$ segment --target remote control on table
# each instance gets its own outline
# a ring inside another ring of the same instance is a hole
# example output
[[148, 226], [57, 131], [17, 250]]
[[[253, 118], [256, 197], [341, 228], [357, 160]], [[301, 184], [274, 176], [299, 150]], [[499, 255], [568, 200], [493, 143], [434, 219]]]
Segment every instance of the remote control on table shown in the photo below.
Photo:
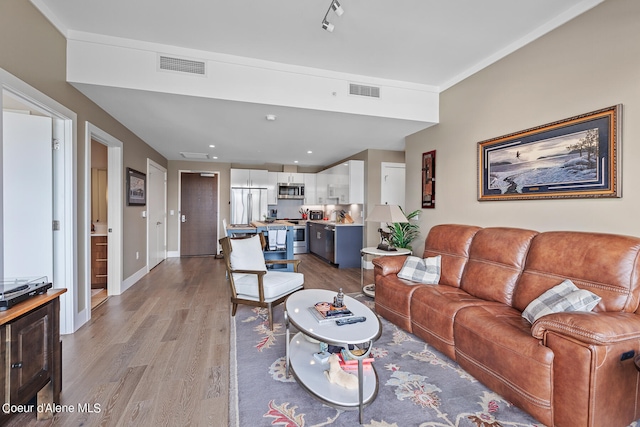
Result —
[[360, 317], [353, 317], [340, 319], [336, 320], [336, 324], [339, 326], [356, 323], [366, 321], [366, 317], [362, 316], [358, 316]]

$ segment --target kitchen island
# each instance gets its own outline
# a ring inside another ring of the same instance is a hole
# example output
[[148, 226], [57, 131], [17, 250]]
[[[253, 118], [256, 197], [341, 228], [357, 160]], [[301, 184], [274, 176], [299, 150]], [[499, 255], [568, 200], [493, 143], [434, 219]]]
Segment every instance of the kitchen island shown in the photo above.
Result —
[[363, 240], [363, 224], [359, 223], [346, 224], [332, 221], [316, 220], [312, 220], [308, 222], [309, 231], [308, 235], [309, 245], [309, 252], [314, 254], [333, 265], [339, 268], [351, 268], [360, 267], [361, 263], [360, 249], [362, 248]]
[[[267, 245], [264, 251], [265, 260], [279, 260], [294, 259], [293, 246], [293, 230], [294, 224], [284, 220], [276, 220], [272, 222], [253, 221], [251, 224], [232, 224], [227, 227], [227, 231], [230, 236], [254, 234], [259, 233], [263, 233], [267, 241]], [[271, 268], [286, 271], [293, 271], [293, 264], [277, 264], [269, 267]], [[281, 239], [277, 239], [279, 231], [287, 234]]]

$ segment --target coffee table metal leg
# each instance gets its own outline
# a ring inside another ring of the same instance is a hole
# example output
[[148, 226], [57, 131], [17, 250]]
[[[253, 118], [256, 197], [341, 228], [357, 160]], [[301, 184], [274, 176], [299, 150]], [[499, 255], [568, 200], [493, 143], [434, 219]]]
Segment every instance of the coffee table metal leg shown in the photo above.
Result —
[[363, 372], [363, 363], [362, 359], [358, 359], [358, 374], [359, 396], [359, 420], [360, 424], [363, 424], [364, 411], [363, 396], [364, 391], [363, 378], [364, 377]]
[[352, 358], [358, 360], [358, 378], [359, 416], [359, 420], [360, 424], [363, 424], [364, 412], [364, 385], [363, 381], [364, 377], [363, 368], [363, 360], [368, 357], [373, 347], [373, 341], [369, 341], [368, 343], [366, 352], [364, 354], [357, 356], [353, 355], [349, 349], [348, 346], [344, 347], [348, 355]]
[[289, 348], [290, 336], [289, 320], [287, 312], [285, 309], [284, 313], [284, 317], [286, 329], [285, 348], [286, 346], [286, 361], [285, 359], [286, 367], [286, 378], [289, 378], [290, 356]]

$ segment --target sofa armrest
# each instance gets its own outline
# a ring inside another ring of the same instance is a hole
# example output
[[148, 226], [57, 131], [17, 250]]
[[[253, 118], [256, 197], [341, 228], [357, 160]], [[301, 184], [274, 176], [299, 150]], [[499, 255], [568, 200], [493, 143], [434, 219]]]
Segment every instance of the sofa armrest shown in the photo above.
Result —
[[384, 276], [396, 274], [401, 270], [407, 257], [405, 254], [400, 256], [393, 256], [379, 257], [372, 259], [372, 263], [375, 267], [379, 267], [381, 275]]
[[633, 339], [640, 339], [640, 316], [634, 313], [608, 312], [601, 313], [589, 312], [563, 312], [545, 316], [537, 320], [532, 327], [532, 334], [535, 338], [542, 339], [547, 331], [553, 331], [576, 339], [587, 344], [606, 345]]

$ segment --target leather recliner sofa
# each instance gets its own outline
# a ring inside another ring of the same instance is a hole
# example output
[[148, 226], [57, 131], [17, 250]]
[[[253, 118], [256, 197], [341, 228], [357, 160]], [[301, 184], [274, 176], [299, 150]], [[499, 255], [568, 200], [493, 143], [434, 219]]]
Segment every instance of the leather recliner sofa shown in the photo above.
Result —
[[[452, 359], [478, 380], [548, 426], [571, 427], [625, 426], [640, 417], [640, 377], [632, 356], [640, 352], [640, 238], [609, 234], [565, 231], [543, 232], [507, 227], [483, 228], [466, 225], [449, 224], [432, 227], [426, 238], [423, 258], [441, 255], [441, 275], [438, 285], [417, 284], [397, 277], [407, 256], [382, 257], [373, 259], [376, 290], [376, 311], [391, 322], [421, 338]], [[602, 298], [592, 312], [564, 312], [545, 315], [532, 324], [520, 315], [530, 302], [567, 278], [578, 287], [596, 294]]]

